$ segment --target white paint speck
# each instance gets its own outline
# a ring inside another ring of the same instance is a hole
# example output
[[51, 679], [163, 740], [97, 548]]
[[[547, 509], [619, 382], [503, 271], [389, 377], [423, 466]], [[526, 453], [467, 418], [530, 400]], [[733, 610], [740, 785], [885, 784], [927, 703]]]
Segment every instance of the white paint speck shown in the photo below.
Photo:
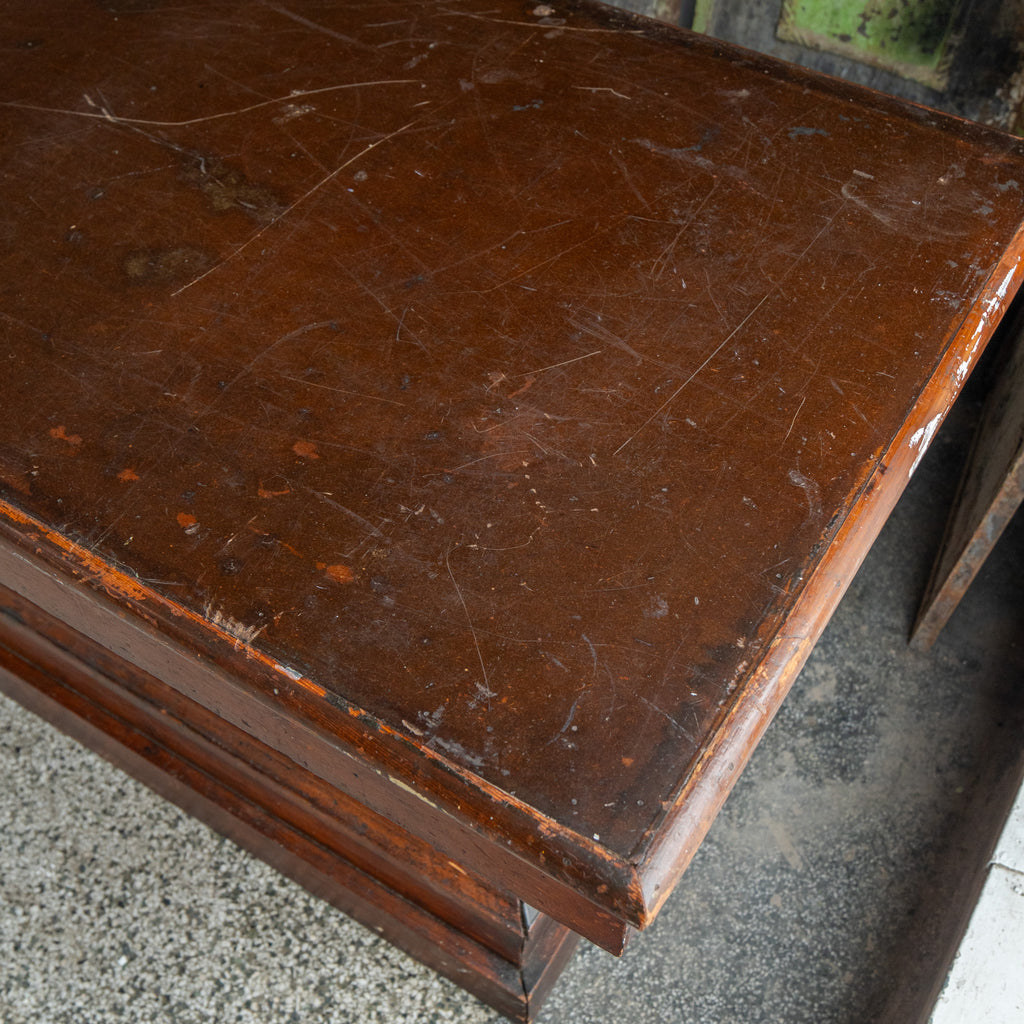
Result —
[[908, 475], [913, 475], [927, 450], [943, 418], [941, 413], [931, 419], [926, 426], [919, 429], [911, 436], [909, 446], [917, 449], [917, 455]]

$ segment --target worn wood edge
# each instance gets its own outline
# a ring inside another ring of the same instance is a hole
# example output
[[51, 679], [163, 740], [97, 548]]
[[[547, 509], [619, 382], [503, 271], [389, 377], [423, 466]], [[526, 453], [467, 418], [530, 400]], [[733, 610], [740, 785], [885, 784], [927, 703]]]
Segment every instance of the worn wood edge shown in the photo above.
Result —
[[764, 732], [774, 716], [925, 453], [1024, 278], [1024, 228], [1022, 224], [960, 323], [953, 328], [934, 371], [918, 398], [913, 411], [888, 447], [878, 452], [850, 496], [845, 516], [830, 527], [830, 536], [821, 538], [819, 563], [803, 579], [784, 629], [764, 639], [765, 654], [739, 685], [706, 746], [700, 751], [664, 818], [645, 834], [634, 853], [644, 893], [646, 916], [641, 928], [649, 925], [684, 872]]
[[[614, 954], [623, 952], [628, 924], [642, 919], [642, 900], [634, 866], [594, 841], [571, 830], [434, 751], [393, 730], [370, 714], [335, 697], [329, 701], [324, 690], [223, 628], [175, 605], [120, 567], [114, 566], [0, 499], [0, 574], [13, 590], [85, 635], [107, 637], [103, 644], [189, 698], [251, 733], [256, 716], [273, 717], [288, 735], [276, 748], [310, 771], [482, 874], [504, 872], [514, 893]], [[362, 791], [353, 786], [352, 776], [358, 772]]]
[[93, 706], [106, 712], [106, 722], [120, 727], [121, 741], [111, 734], [112, 741], [131, 747], [136, 734], [155, 746], [172, 751], [181, 762], [216, 780], [222, 790], [262, 808], [288, 826], [444, 921], [459, 922], [458, 929], [509, 961], [517, 963], [526, 933], [519, 901], [408, 835], [396, 837], [384, 821], [316, 780], [298, 766], [237, 729], [229, 727], [163, 683], [116, 659], [89, 638], [82, 637], [0, 585], [0, 662], [11, 657], [32, 668], [33, 679], [60, 681], [48, 684], [49, 695], [62, 694], [81, 709]]
[[[159, 747], [172, 770], [112, 739], [110, 733], [0, 665], [0, 690], [152, 789], [311, 892], [513, 1020], [529, 1021], [531, 1009], [523, 981], [523, 970], [352, 865], [343, 865], [302, 834], [276, 820], [269, 824], [264, 809], [252, 805], [240, 809], [235, 792], [219, 793], [217, 781], [204, 774], [205, 793], [176, 775], [190, 776], [187, 765], [175, 765], [173, 751]], [[570, 945], [561, 966], [572, 952], [572, 933], [557, 924], [559, 938]], [[267, 834], [276, 830], [278, 840]], [[226, 809], [234, 802], [236, 810]]]
[[1018, 393], [1024, 382], [1024, 304], [1018, 302], [1012, 312], [1008, 342], [1012, 347], [987, 398], [978, 423], [910, 637], [911, 645], [926, 651], [933, 645], [1021, 502], [1024, 489], [1024, 393]]
[[[516, 912], [518, 942], [505, 952], [460, 928], [381, 878], [316, 839], [311, 833], [249, 796], [226, 776], [208, 766], [202, 752], [236, 758], [234, 750], [210, 742], [185, 723], [167, 726], [164, 709], [120, 687], [108, 670], [94, 666], [54, 635], [32, 631], [13, 608], [0, 614], [0, 690], [92, 749], [151, 788], [317, 895], [514, 1019], [529, 1020], [550, 991], [576, 947], [579, 936], [546, 915], [540, 915], [527, 930], [520, 913]], [[369, 898], [337, 887], [338, 870], [372, 892]], [[407, 905], [415, 908], [412, 939], [401, 916], [389, 912], [388, 907], [407, 913]], [[378, 908], [381, 898], [392, 922], [381, 927]], [[92, 640], [82, 638], [90, 650], [103, 651]], [[20, 674], [9, 670], [12, 660], [22, 669]], [[117, 729], [129, 739], [128, 744], [116, 738]]]

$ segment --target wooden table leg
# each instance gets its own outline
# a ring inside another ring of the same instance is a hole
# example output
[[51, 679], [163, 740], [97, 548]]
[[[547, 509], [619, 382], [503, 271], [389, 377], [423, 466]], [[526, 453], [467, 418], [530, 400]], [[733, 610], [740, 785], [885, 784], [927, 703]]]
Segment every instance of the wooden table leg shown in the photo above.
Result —
[[986, 402], [939, 553], [911, 635], [911, 643], [926, 650], [933, 644], [1024, 497], [1024, 314], [1019, 304], [1012, 316], [1006, 362]]

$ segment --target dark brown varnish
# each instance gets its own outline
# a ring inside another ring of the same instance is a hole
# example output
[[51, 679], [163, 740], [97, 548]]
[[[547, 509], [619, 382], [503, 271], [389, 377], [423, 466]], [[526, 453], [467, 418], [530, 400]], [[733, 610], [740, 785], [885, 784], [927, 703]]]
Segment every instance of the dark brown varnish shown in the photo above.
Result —
[[[0, 484], [0, 686], [512, 1016], [529, 1017], [580, 934], [617, 953], [633, 929], [647, 926], [680, 876], [1020, 283], [1024, 150], [1013, 138], [594, 4], [392, 2], [368, 5], [298, 1], [287, 5], [7, 5], [0, 72], [0, 227]], [[542, 913], [527, 930], [523, 901]]]

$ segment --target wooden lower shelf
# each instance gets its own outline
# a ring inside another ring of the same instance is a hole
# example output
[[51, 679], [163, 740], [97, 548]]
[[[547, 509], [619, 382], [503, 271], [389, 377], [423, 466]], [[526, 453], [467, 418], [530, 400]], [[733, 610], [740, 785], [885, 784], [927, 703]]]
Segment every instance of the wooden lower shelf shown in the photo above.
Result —
[[255, 739], [7, 589], [0, 587], [0, 689], [192, 814], [513, 1020], [530, 1021], [571, 955], [578, 936], [546, 915], [529, 913], [522, 903]]

